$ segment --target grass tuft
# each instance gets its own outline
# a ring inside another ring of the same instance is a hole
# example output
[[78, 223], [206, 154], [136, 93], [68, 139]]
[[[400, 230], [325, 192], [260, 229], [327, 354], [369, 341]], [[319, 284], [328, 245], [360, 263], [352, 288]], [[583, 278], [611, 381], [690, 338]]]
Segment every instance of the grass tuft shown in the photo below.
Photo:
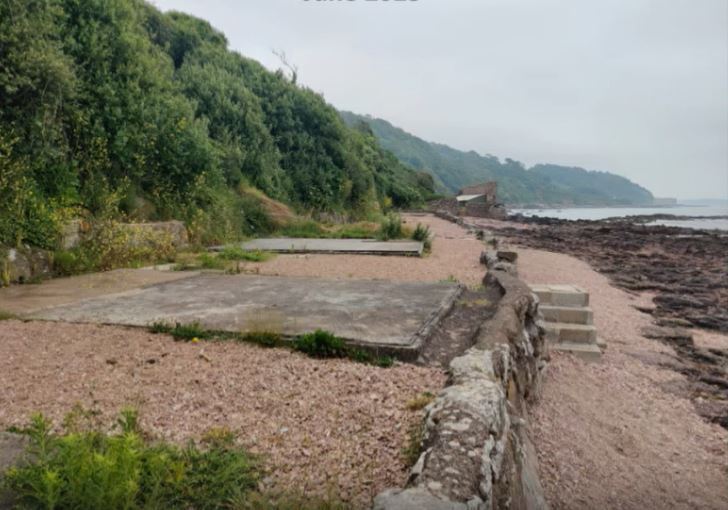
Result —
[[2, 310], [0, 310], [0, 321], [16, 319], [19, 317], [16, 314]]
[[425, 426], [424, 421], [421, 420], [412, 425], [408, 432], [406, 443], [402, 449], [402, 455], [404, 459], [405, 465], [409, 468], [413, 467], [419, 458], [422, 452], [422, 447], [424, 436]]
[[424, 409], [428, 405], [435, 399], [435, 395], [429, 392], [425, 392], [407, 402], [406, 406], [408, 410], [413, 411], [418, 411]]

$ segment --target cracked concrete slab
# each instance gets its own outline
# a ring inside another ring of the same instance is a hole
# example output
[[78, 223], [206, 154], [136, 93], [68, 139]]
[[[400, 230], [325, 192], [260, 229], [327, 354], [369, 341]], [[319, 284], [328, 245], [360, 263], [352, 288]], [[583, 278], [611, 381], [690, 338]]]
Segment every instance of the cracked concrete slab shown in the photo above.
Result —
[[450, 309], [462, 290], [458, 284], [440, 283], [339, 280], [238, 275], [203, 274], [184, 279], [161, 283], [112, 295], [97, 297], [46, 309], [26, 315], [34, 319], [141, 326], [146, 326], [156, 321], [188, 323], [197, 321], [207, 329], [234, 332], [272, 330], [291, 337], [318, 329], [328, 330], [354, 344], [406, 358], [415, 358], [434, 326]]

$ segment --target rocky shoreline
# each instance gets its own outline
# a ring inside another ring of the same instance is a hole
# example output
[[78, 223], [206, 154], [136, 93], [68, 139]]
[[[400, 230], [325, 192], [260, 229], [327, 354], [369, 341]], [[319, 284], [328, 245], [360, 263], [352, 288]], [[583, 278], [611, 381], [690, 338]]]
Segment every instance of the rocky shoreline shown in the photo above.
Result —
[[614, 285], [628, 291], [652, 293], [654, 306], [639, 309], [652, 316], [655, 326], [643, 332], [643, 336], [671, 344], [678, 356], [660, 363], [687, 375], [692, 384], [690, 391], [700, 415], [728, 429], [728, 350], [695, 346], [690, 328], [700, 328], [728, 335], [728, 232], [663, 226], [644, 225], [657, 218], [650, 216], [592, 221], [572, 221], [548, 218], [517, 216], [489, 226], [496, 234], [515, 244], [530, 248], [570, 254], [586, 261], [596, 270], [608, 276]]

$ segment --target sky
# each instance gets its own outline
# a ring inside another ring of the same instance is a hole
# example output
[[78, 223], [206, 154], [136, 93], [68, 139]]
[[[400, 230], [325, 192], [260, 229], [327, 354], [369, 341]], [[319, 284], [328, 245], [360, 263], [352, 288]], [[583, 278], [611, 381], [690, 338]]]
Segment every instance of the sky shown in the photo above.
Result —
[[275, 69], [282, 66], [274, 51], [283, 52], [298, 69], [299, 83], [320, 93], [337, 108], [380, 117], [424, 139], [467, 150], [520, 160], [529, 165], [546, 162], [619, 173], [650, 189], [656, 196], [728, 199], [728, 0], [248, 0], [153, 0], [161, 10], [180, 10], [205, 19], [227, 36], [230, 48]]

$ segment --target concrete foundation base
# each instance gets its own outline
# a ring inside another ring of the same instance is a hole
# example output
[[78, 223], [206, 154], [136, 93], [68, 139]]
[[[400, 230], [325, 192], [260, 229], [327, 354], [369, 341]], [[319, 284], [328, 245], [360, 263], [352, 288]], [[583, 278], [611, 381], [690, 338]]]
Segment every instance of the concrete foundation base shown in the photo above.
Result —
[[433, 327], [450, 309], [462, 290], [459, 285], [440, 283], [396, 283], [385, 281], [363, 281], [208, 274], [196, 276], [37, 311], [26, 316], [34, 319], [140, 326], [147, 326], [157, 321], [186, 323], [197, 322], [209, 330], [238, 332], [253, 331], [272, 331], [291, 337], [319, 329], [328, 330], [351, 343], [384, 354], [396, 355], [406, 359], [415, 359]]

